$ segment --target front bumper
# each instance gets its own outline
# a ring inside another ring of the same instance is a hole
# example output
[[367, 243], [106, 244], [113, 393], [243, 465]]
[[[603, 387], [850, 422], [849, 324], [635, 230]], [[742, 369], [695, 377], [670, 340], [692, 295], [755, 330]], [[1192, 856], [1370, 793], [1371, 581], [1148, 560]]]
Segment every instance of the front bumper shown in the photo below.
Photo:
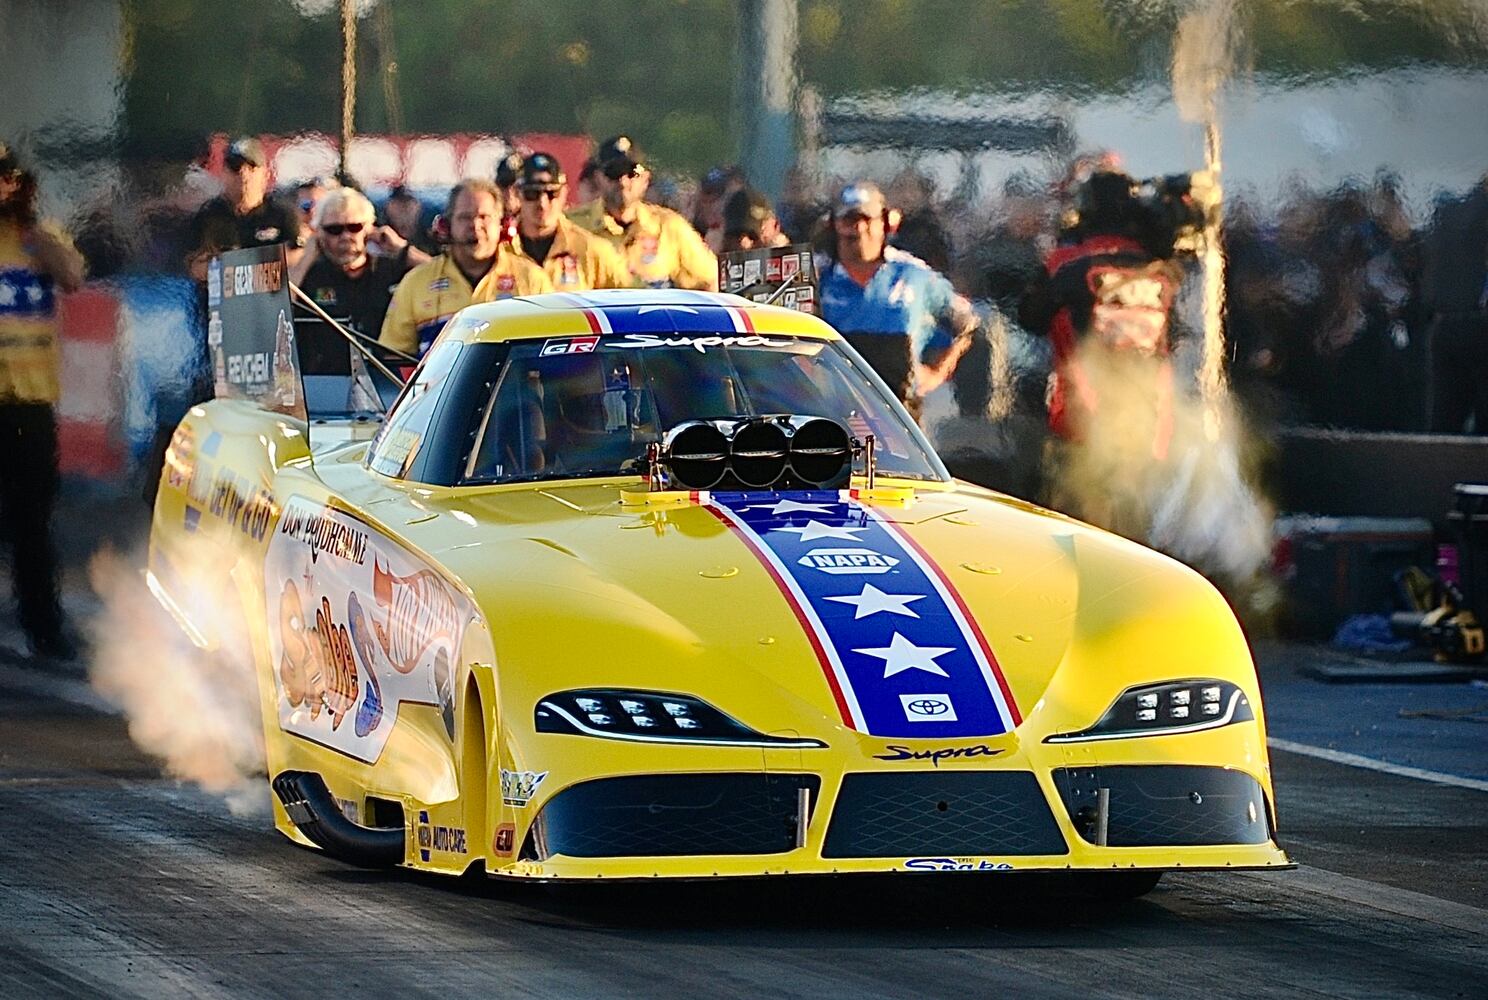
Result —
[[[1028, 871], [1274, 868], [1291, 864], [1277, 845], [1265, 789], [1259, 780], [1241, 770], [1220, 766], [1154, 764], [1036, 771], [1015, 769], [852, 772], [828, 778], [809, 773], [717, 772], [617, 776], [576, 782], [547, 799], [520, 835], [514, 859], [489, 869], [497, 875], [546, 879], [683, 878], [902, 871]], [[1102, 827], [1094, 825], [1087, 800], [1103, 788], [1107, 810]]]

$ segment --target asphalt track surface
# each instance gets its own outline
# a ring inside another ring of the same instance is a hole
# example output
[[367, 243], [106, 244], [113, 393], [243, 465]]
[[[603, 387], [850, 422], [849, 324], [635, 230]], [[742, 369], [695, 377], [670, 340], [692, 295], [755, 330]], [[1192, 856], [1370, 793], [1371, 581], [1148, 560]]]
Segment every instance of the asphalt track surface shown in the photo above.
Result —
[[[1003, 876], [928, 875], [867, 882], [785, 882], [566, 890], [353, 869], [282, 840], [261, 815], [235, 816], [220, 799], [169, 779], [130, 743], [123, 720], [94, 706], [80, 677], [0, 657], [0, 997], [316, 996], [723, 997], [1488, 997], [1488, 791], [1466, 776], [1483, 758], [1455, 758], [1456, 774], [1422, 769], [1431, 781], [1279, 750], [1273, 754], [1284, 845], [1300, 866], [1289, 872], [1171, 874], [1143, 900], [1101, 905]], [[1358, 694], [1295, 679], [1307, 652], [1281, 647], [1261, 651], [1268, 684], [1331, 719], [1330, 707], [1358, 711]], [[1488, 690], [1464, 685], [1438, 688], [1437, 699], [1488, 698]], [[1475, 749], [1483, 750], [1483, 726], [1460, 721]]]

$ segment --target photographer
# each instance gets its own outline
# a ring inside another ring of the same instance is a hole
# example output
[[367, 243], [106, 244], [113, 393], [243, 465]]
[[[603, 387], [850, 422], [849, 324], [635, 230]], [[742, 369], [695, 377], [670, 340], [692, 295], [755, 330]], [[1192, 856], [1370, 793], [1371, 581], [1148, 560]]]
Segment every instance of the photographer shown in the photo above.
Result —
[[[1173, 306], [1183, 274], [1175, 259], [1180, 238], [1199, 224], [1183, 178], [1159, 182], [1147, 193], [1126, 173], [1104, 169], [1092, 174], [1078, 186], [1059, 243], [1046, 260], [1044, 273], [1023, 301], [1019, 318], [1025, 329], [1050, 336], [1055, 357], [1048, 400], [1050, 430], [1065, 440], [1080, 441], [1102, 410], [1104, 394], [1119, 392], [1137, 400], [1140, 413], [1149, 419], [1153, 457], [1164, 458], [1171, 440], [1173, 373], [1170, 355]], [[1119, 420], [1132, 418], [1124, 406]]]
[[70, 241], [56, 226], [38, 220], [35, 177], [23, 170], [4, 144], [0, 144], [0, 440], [4, 440], [6, 461], [0, 475], [0, 516], [12, 548], [13, 584], [21, 622], [34, 655], [58, 659], [73, 659], [77, 650], [63, 627], [50, 522], [59, 483], [57, 430], [54, 407], [59, 397], [60, 354], [57, 291], [74, 291], [82, 285], [85, 263]]

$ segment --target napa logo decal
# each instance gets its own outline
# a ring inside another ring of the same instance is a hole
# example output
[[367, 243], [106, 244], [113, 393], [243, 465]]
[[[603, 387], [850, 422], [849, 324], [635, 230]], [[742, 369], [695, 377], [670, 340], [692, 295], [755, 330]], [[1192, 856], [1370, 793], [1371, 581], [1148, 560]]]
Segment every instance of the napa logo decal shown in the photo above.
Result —
[[[845, 723], [861, 733], [884, 737], [945, 738], [997, 736], [1011, 731], [1022, 720], [994, 656], [951, 581], [902, 529], [847, 491], [748, 493], [712, 492], [699, 501], [734, 531], [768, 569], [811, 642]], [[977, 752], [963, 750], [941, 757], [884, 757], [927, 760], [934, 766], [951, 756], [990, 756], [997, 752], [985, 747]]]

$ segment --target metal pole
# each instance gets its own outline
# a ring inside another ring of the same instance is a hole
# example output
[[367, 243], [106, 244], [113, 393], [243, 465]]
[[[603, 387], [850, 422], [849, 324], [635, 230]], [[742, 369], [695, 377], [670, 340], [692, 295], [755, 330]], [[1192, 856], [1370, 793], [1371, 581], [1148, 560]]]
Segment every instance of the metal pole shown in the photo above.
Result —
[[355, 0], [340, 0], [343, 39], [342, 88], [342, 109], [339, 171], [342, 176], [349, 176], [348, 159], [354, 128], [356, 65], [355, 67], [356, 36]]
[[[370, 339], [347, 328], [331, 317], [306, 293], [297, 285], [291, 282], [289, 288], [292, 296], [313, 314], [342, 336], [377, 369], [401, 388], [405, 384], [403, 380], [380, 360], [362, 340]], [[401, 352], [395, 352], [411, 361], [417, 360]]]
[[795, 104], [797, 87], [798, 0], [754, 0], [740, 5], [739, 57], [736, 96], [742, 137], [740, 161], [752, 185], [774, 200], [781, 197], [786, 173], [795, 161]]

